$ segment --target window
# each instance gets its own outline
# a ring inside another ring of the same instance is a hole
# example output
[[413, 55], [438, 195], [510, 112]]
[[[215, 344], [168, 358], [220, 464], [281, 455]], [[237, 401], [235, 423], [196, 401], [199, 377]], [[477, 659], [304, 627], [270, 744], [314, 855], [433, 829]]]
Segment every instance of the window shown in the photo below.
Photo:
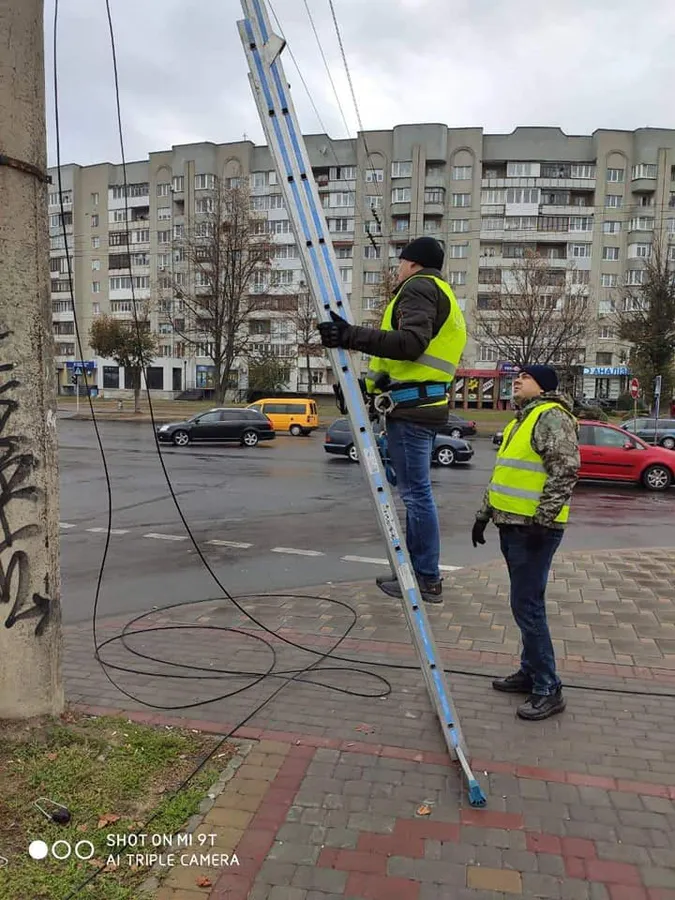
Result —
[[295, 244], [282, 244], [273, 248], [272, 253], [272, 258], [277, 260], [282, 259], [293, 259], [297, 258], [297, 248]]
[[338, 167], [331, 167], [329, 171], [329, 180], [333, 181], [344, 180], [355, 180], [356, 176], [356, 167], [352, 166], [342, 166]]
[[235, 176], [228, 179], [228, 187], [231, 189], [237, 189], [243, 187], [244, 179], [240, 176]]
[[[469, 231], [469, 219], [452, 219], [450, 225], [450, 229], [451, 233], [465, 233]], [[675, 219], [673, 221], [675, 224]]]
[[607, 168], [607, 176], [606, 178], [607, 182], [618, 183], [623, 183], [625, 170], [621, 168]]
[[164, 252], [164, 253], [161, 252], [157, 254], [157, 268], [161, 269], [169, 267], [171, 261], [169, 253]]
[[656, 164], [639, 164], [632, 167], [631, 175], [633, 180], [642, 179], [657, 179], [658, 168]]
[[617, 448], [623, 448], [627, 440], [631, 439], [621, 431], [600, 426], [593, 426], [594, 445], [598, 447]]
[[206, 189], [213, 189], [215, 186], [215, 175], [211, 174], [199, 174], [194, 177], [195, 190]]
[[571, 256], [574, 258], [591, 258], [592, 250], [592, 246], [589, 242], [588, 244], [574, 244], [570, 245]]
[[384, 173], [382, 169], [374, 169], [368, 168], [365, 173], [365, 179], [366, 183], [378, 183], [384, 181]]
[[[270, 234], [287, 234], [292, 233], [290, 221], [287, 219], [281, 219], [266, 223]], [[351, 221], [349, 220], [328, 220], [331, 221]]]
[[481, 217], [481, 230], [486, 231], [500, 231], [504, 229], [504, 217]]
[[506, 191], [506, 203], [513, 204], [535, 204], [539, 203], [540, 195], [540, 190], [537, 188], [511, 188]]
[[174, 226], [173, 231], [173, 235], [174, 239], [182, 239], [184, 236], [184, 224], [179, 224]]
[[334, 192], [329, 194], [328, 199], [328, 207], [353, 207], [355, 204], [355, 196], [354, 192]]
[[605, 208], [621, 208], [623, 204], [623, 197], [620, 195], [611, 194], [607, 194], [605, 198]]
[[602, 315], [614, 313], [616, 310], [615, 302], [611, 299], [601, 299], [598, 306], [599, 312]]
[[99, 226], [99, 215], [94, 213], [91, 217], [91, 227], [94, 228], [98, 228]]
[[456, 208], [462, 208], [471, 206], [471, 193], [452, 193], [452, 206]]
[[131, 255], [131, 266], [149, 266], [150, 260], [149, 253], [143, 252], [139, 253], [135, 253]]
[[530, 162], [509, 162], [507, 165], [507, 177], [523, 177], [534, 176], [538, 174], [538, 164], [534, 164]]
[[571, 284], [576, 285], [588, 285], [590, 282], [590, 270], [583, 270], [573, 270], [571, 274]]
[[251, 176], [251, 186], [254, 188], [264, 188], [267, 183], [267, 178], [265, 172], [254, 172]]
[[628, 258], [649, 258], [651, 255], [651, 244], [647, 243], [637, 243], [628, 245]]
[[599, 326], [598, 336], [600, 340], [609, 340], [613, 339], [614, 335], [612, 330], [610, 326]]
[[453, 166], [451, 172], [451, 176], [453, 180], [470, 180], [472, 177], [472, 165], [466, 166]]
[[400, 177], [410, 177], [412, 174], [412, 161], [396, 161], [392, 163], [391, 171], [391, 175], [393, 178]]
[[449, 249], [449, 258], [454, 259], [467, 258], [468, 254], [468, 249], [469, 245], [467, 241], [467, 243], [462, 243], [450, 244]]
[[280, 194], [274, 194], [269, 196], [269, 209], [281, 209], [285, 208], [285, 204], [283, 196]]
[[438, 233], [441, 229], [441, 225], [442, 221], [440, 217], [437, 218], [433, 217], [424, 217], [424, 221], [423, 224], [425, 233]]
[[611, 246], [603, 247], [603, 252], [602, 256], [603, 260], [610, 261], [619, 261], [619, 247]]
[[[149, 229], [144, 229], [131, 232], [131, 243], [148, 243], [150, 239], [150, 233]], [[181, 228], [184, 226], [176, 226]]]
[[275, 170], [268, 172], [268, 184], [271, 186], [277, 185], [278, 181], [277, 180], [277, 174]]
[[[530, 230], [535, 230], [537, 227], [537, 217], [525, 216], [507, 216], [504, 220], [504, 224], [505, 230], [521, 230], [525, 231]], [[566, 223], [566, 219], [562, 220]]]
[[92, 284], [92, 293], [100, 293], [101, 286], [100, 281], [93, 281]]
[[596, 366], [612, 366], [612, 352], [596, 352]]
[[448, 283], [453, 286], [462, 286], [466, 285], [466, 271], [459, 271], [455, 272], [448, 272]]
[[596, 176], [596, 169], [595, 165], [589, 164], [573, 164], [571, 167], [571, 178], [582, 179], [594, 179]]
[[626, 276], [626, 284], [631, 286], [642, 285], [646, 279], [646, 272], [641, 269], [632, 269], [627, 271]]
[[496, 362], [498, 359], [498, 350], [493, 347], [485, 345], [480, 345], [478, 349], [478, 361], [483, 362]]
[[171, 188], [171, 184], [167, 182], [157, 183], [156, 188], [156, 193], [157, 197], [165, 197], [170, 196]]
[[427, 188], [424, 193], [424, 203], [443, 204], [444, 202], [445, 192], [443, 188]]
[[91, 265], [92, 271], [99, 271], [101, 267], [101, 263], [100, 259], [93, 259]]
[[401, 216], [393, 219], [394, 231], [399, 232], [404, 232], [409, 230], [410, 221], [408, 216]]
[[654, 218], [652, 217], [639, 216], [631, 219], [629, 225], [629, 230], [634, 231], [646, 231], [653, 230], [654, 226]]
[[90, 201], [93, 206], [95, 206], [99, 205], [99, 198], [100, 200], [99, 192], [92, 192], [90, 195]]
[[335, 248], [336, 258], [339, 259], [351, 259], [353, 255], [353, 246], [344, 246]]
[[157, 220], [159, 221], [166, 220], [170, 219], [172, 214], [170, 205], [163, 207], [159, 207], [157, 210]]
[[666, 229], [669, 234], [675, 234], [675, 218], [667, 218], [666, 221]]
[[[213, 197], [205, 197], [203, 198], [199, 198], [196, 200], [195, 207], [196, 212], [201, 214], [212, 213], [213, 211]], [[257, 199], [262, 199], [260, 198], [254, 198]]]
[[272, 287], [283, 286], [281, 285], [287, 286], [293, 284], [294, 270], [290, 269], [280, 269], [270, 271], [270, 284]]
[[603, 233], [608, 234], [618, 234], [621, 230], [621, 221], [605, 221], [603, 224]]
[[605, 288], [613, 288], [617, 286], [618, 282], [618, 275], [614, 273], [601, 273], [601, 286]]
[[174, 176], [172, 180], [172, 186], [174, 192], [179, 193], [184, 191], [184, 176]]
[[[329, 231], [336, 233], [348, 233], [354, 231], [354, 219], [346, 218], [333, 218], [328, 220]], [[373, 229], [376, 225], [376, 223], [366, 223], [365, 228], [370, 227], [370, 233], [378, 233], [373, 231]], [[277, 223], [270, 223], [271, 226]]]
[[170, 230], [163, 230], [157, 232], [157, 240], [159, 244], [167, 244], [171, 242], [171, 234]]
[[391, 203], [409, 202], [411, 198], [411, 192], [410, 188], [393, 188], [391, 194]]
[[100, 247], [100, 237], [96, 236], [91, 238], [91, 245], [92, 249], [99, 249]]
[[562, 216], [542, 216], [537, 219], [537, 230], [545, 232], [569, 232], [569, 218]]
[[377, 271], [373, 272], [366, 271], [364, 274], [364, 284], [369, 285], [378, 285], [381, 281], [381, 273]]
[[117, 247], [122, 246], [126, 246], [129, 240], [129, 234], [125, 232], [114, 232], [109, 234], [109, 246], [115, 246]]
[[569, 227], [570, 231], [584, 231], [582, 232], [592, 231], [593, 225], [593, 218], [585, 216], [581, 217], [577, 216], [570, 217]]
[[269, 196], [254, 196], [250, 198], [250, 209], [257, 212], [266, 211], [269, 207]]
[[366, 200], [366, 204], [371, 210], [376, 209], [381, 209], [383, 204], [382, 202], [383, 200], [382, 196], [376, 195], [367, 195]]
[[378, 246], [374, 246], [369, 244], [364, 246], [364, 259], [381, 259], [381, 248]]
[[675, 246], [671, 246], [668, 250], [668, 260], [671, 261], [675, 261]]

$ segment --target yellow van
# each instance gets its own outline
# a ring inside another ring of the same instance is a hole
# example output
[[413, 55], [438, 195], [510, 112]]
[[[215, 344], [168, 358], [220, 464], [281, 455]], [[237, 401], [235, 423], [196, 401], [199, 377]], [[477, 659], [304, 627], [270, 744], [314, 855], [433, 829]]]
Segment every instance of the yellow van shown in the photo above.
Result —
[[261, 399], [247, 407], [258, 410], [269, 418], [276, 432], [289, 432], [292, 436], [308, 435], [319, 426], [319, 421], [316, 401], [305, 398], [285, 398], [281, 399]]

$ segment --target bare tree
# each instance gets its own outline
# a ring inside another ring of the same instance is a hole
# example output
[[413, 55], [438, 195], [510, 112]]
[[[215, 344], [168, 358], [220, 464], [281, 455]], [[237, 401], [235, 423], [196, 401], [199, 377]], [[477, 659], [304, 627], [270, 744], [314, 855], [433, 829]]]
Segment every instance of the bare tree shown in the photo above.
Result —
[[590, 305], [588, 296], [581, 287], [571, 286], [566, 269], [552, 269], [546, 258], [527, 250], [524, 256], [510, 271], [510, 276], [502, 280], [502, 269], [487, 270], [495, 289], [479, 305], [472, 330], [476, 340], [497, 350], [499, 358], [520, 366], [532, 364], [555, 364], [560, 370], [566, 387], [571, 388], [573, 369], [585, 344], [590, 323]]
[[675, 395], [675, 272], [669, 265], [667, 255], [659, 240], [655, 240], [645, 266], [642, 285], [625, 285], [615, 307], [613, 318], [619, 338], [631, 345], [631, 368], [644, 384], [647, 402], [654, 404], [654, 385], [657, 374], [662, 376], [662, 396], [669, 400]]
[[315, 303], [309, 291], [301, 281], [301, 290], [296, 296], [297, 304], [294, 310], [289, 313], [289, 320], [294, 330], [298, 353], [304, 357], [308, 382], [307, 392], [310, 397], [313, 391], [313, 385], [311, 373], [311, 359], [319, 357], [324, 358], [325, 354], [317, 329], [317, 316]]
[[[159, 284], [160, 309], [170, 317], [175, 332], [194, 348], [201, 347], [204, 355], [212, 361], [215, 372], [216, 402], [223, 403], [235, 363], [245, 352], [249, 336], [246, 324], [252, 312], [264, 308], [265, 296], [259, 290], [269, 273], [272, 250], [265, 218], [252, 212], [250, 192], [247, 187], [228, 187], [216, 180], [212, 189], [199, 192], [196, 216], [180, 238], [174, 240], [174, 254], [185, 263], [185, 270], [164, 275]], [[171, 300], [175, 297], [182, 303], [177, 313]]]
[[158, 343], [156, 335], [151, 332], [148, 310], [144, 309], [138, 312], [136, 321], [122, 321], [106, 315], [99, 315], [92, 323], [89, 336], [89, 343], [93, 350], [101, 357], [112, 359], [121, 367], [130, 372], [134, 395], [134, 412], [140, 413], [141, 374], [152, 362], [158, 351]]

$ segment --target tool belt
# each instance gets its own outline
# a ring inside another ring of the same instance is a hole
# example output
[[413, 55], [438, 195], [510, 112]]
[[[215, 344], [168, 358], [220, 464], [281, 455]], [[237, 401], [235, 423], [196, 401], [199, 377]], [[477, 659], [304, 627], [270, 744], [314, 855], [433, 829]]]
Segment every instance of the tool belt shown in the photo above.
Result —
[[449, 385], [445, 383], [438, 383], [427, 382], [423, 383], [396, 383], [384, 392], [375, 396], [373, 401], [376, 409], [383, 414], [390, 413], [394, 408], [405, 409], [415, 408], [424, 405], [428, 401], [437, 401], [446, 396]]

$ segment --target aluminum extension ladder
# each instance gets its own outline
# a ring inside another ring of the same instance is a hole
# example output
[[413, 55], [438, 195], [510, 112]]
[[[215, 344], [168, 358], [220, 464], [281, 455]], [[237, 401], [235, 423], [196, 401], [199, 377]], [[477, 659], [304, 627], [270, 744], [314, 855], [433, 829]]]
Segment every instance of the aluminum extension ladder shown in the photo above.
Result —
[[[244, 16], [237, 24], [249, 68], [249, 80], [276, 169], [279, 183], [297, 242], [308, 284], [315, 301], [318, 321], [328, 320], [331, 309], [353, 322], [348, 303], [342, 292], [337, 263], [305, 144], [279, 57], [287, 42], [273, 32], [264, 0], [241, 0]], [[357, 376], [347, 350], [329, 350], [331, 364], [345, 401], [363, 469], [369, 485], [391, 565], [403, 593], [403, 609], [416, 648], [427, 689], [435, 708], [451, 757], [458, 761], [467, 784], [470, 805], [477, 807], [486, 806], [486, 798], [470, 767], [462, 733], [416, 580], [411, 565]]]

